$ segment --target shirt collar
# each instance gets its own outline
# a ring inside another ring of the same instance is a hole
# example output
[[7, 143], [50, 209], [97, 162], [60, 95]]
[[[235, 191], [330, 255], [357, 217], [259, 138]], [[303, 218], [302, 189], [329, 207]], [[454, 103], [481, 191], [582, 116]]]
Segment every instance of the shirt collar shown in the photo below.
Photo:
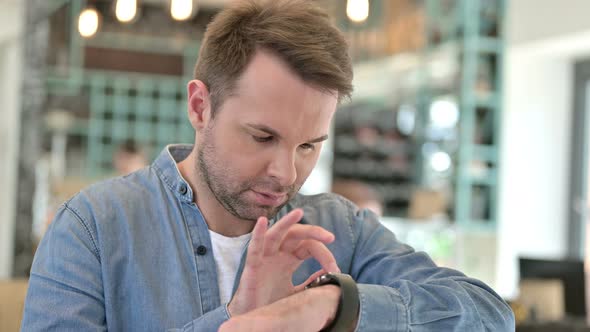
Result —
[[166, 184], [182, 201], [193, 202], [193, 192], [188, 182], [182, 176], [178, 168], [177, 164], [187, 158], [193, 149], [193, 145], [183, 144], [172, 144], [165, 147], [153, 163], [152, 167], [157, 170], [161, 178]]

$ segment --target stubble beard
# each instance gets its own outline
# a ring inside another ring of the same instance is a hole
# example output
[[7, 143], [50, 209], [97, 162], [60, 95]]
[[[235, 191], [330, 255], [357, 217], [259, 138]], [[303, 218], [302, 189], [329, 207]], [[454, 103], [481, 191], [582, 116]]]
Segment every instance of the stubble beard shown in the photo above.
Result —
[[274, 191], [287, 192], [287, 198], [284, 203], [276, 207], [270, 206], [254, 206], [253, 203], [249, 203], [242, 198], [245, 193], [253, 188], [256, 181], [250, 181], [236, 185], [230, 183], [226, 180], [232, 178], [232, 171], [225, 166], [215, 158], [215, 149], [209, 127], [204, 134], [203, 146], [197, 146], [197, 166], [199, 174], [217, 201], [231, 214], [239, 219], [252, 221], [256, 221], [259, 217], [264, 216], [270, 219], [275, 217], [278, 212], [288, 203], [298, 190], [294, 185], [286, 189], [274, 184], [269, 184], [265, 182]]

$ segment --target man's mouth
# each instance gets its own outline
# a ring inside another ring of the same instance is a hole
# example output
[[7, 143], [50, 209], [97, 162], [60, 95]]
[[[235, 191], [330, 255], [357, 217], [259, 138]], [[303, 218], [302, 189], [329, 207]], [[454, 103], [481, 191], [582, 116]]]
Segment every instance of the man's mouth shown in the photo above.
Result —
[[287, 193], [268, 192], [262, 191], [251, 190], [254, 194], [255, 196], [255, 200], [261, 205], [273, 206], [277, 206], [281, 204], [285, 201], [287, 197]]

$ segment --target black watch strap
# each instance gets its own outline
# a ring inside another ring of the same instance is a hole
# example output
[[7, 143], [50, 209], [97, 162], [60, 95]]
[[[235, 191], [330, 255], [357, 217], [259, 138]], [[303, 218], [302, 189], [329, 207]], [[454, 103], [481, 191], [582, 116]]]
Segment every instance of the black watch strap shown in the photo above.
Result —
[[327, 273], [322, 275], [308, 285], [307, 288], [317, 287], [330, 284], [339, 286], [341, 289], [341, 293], [338, 308], [334, 319], [330, 325], [321, 331], [336, 332], [352, 332], [356, 326], [360, 303], [358, 289], [356, 283], [350, 275], [338, 273]]

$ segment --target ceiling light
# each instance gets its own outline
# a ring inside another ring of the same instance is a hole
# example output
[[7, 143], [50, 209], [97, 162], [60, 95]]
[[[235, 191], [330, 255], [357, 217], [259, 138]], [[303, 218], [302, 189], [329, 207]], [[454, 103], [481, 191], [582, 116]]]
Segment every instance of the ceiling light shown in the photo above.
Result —
[[348, 0], [347, 3], [346, 12], [349, 19], [354, 22], [359, 23], [364, 22], [368, 18], [369, 12], [369, 0]]
[[115, 6], [115, 14], [118, 20], [123, 23], [127, 23], [131, 22], [136, 18], [137, 14], [137, 0], [117, 0]]
[[194, 0], [170, 0], [170, 13], [173, 19], [179, 21], [184, 21], [189, 19], [193, 17], [196, 13], [197, 9], [194, 3]]
[[95, 8], [85, 8], [80, 14], [78, 20], [78, 29], [81, 36], [85, 38], [89, 38], [95, 35], [98, 29], [99, 25], [99, 14]]

